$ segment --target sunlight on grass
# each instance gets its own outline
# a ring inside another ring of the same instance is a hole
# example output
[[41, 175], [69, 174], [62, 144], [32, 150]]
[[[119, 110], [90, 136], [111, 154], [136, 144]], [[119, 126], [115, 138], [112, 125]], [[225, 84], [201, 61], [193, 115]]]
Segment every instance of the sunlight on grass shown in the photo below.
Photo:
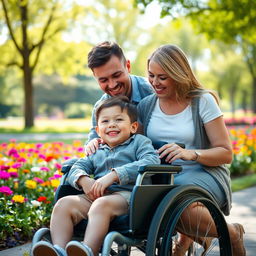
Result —
[[232, 190], [233, 192], [241, 190], [249, 187], [254, 186], [256, 185], [256, 174], [251, 174], [241, 177], [232, 179]]
[[88, 133], [91, 126], [91, 120], [89, 119], [35, 119], [35, 125], [33, 128], [29, 129], [24, 129], [24, 122], [23, 118], [11, 118], [7, 119], [0, 119], [0, 132], [5, 133], [28, 133], [47, 132], [45, 133], [54, 132], [58, 133], [67, 132], [79, 132]]

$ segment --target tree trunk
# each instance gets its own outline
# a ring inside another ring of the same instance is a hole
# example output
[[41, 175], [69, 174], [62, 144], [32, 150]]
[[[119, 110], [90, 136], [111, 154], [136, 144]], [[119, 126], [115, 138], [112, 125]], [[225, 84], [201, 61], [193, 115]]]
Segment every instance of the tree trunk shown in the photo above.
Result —
[[30, 128], [34, 126], [34, 113], [33, 94], [32, 74], [32, 69], [30, 68], [29, 61], [29, 54], [24, 54], [23, 57], [23, 75], [24, 95], [24, 104], [25, 124], [25, 128]]
[[247, 100], [248, 94], [246, 90], [242, 90], [242, 97], [241, 104], [245, 115], [247, 113], [248, 103], [247, 105], [248, 99]]
[[231, 89], [230, 96], [231, 110], [232, 114], [232, 118], [235, 118], [235, 101], [236, 87], [235, 87]]
[[252, 110], [255, 115], [256, 113], [256, 78], [254, 75], [253, 79], [253, 83], [252, 96]]

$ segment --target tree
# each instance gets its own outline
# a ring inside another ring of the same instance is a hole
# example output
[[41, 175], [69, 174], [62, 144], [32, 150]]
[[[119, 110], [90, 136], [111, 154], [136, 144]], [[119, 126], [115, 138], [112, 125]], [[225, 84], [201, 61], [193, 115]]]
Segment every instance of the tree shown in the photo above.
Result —
[[93, 45], [106, 40], [111, 40], [117, 42], [121, 46], [125, 53], [126, 57], [132, 56], [132, 57], [136, 55], [137, 50], [140, 45], [140, 37], [147, 32], [143, 27], [139, 25], [140, 19], [143, 19], [143, 16], [138, 9], [133, 6], [133, 0], [122, 1], [118, 0], [96, 0], [91, 3], [88, 7], [89, 10], [86, 17], [83, 22], [80, 23], [81, 35], [81, 40], [85, 40]]
[[8, 48], [13, 54], [13, 58], [4, 64], [7, 66], [16, 66], [22, 71], [23, 77], [24, 101], [24, 105], [25, 127], [28, 128], [34, 126], [33, 99], [33, 74], [38, 64], [43, 51], [48, 43], [54, 40], [58, 34], [66, 29], [71, 25], [73, 20], [78, 16], [80, 10], [76, 4], [68, 4], [63, 1], [53, 0], [46, 1], [42, 0], [7, 0], [1, 0], [2, 8], [2, 13], [0, 13], [0, 20], [2, 17], [2, 23], [7, 29], [9, 33], [6, 39], [4, 47]]
[[[174, 17], [181, 16], [189, 17], [193, 22], [197, 31], [202, 33], [206, 33], [210, 39], [217, 39], [229, 44], [237, 45], [243, 52], [244, 56], [244, 60], [247, 64], [252, 80], [252, 109], [255, 114], [256, 112], [256, 48], [255, 44], [256, 40], [256, 1], [250, 0], [243, 0], [245, 1], [235, 0], [230, 1], [222, 0], [211, 0], [206, 1], [198, 0], [157, 0], [157, 2], [161, 5], [162, 11], [162, 16], [169, 15]], [[134, 0], [140, 8], [142, 5], [144, 8], [149, 4], [155, 0]]]
[[148, 35], [147, 39], [148, 40], [144, 39], [143, 43], [140, 47], [137, 52], [136, 61], [132, 67], [136, 74], [145, 74], [146, 70], [146, 61], [148, 57], [152, 54], [155, 49], [161, 45], [166, 44], [175, 44], [182, 48], [188, 57], [194, 72], [197, 72], [199, 60], [203, 60], [204, 51], [206, 46], [206, 41], [204, 35], [194, 35], [193, 28], [190, 22], [184, 19], [174, 20], [176, 21], [171, 20], [163, 24], [159, 24], [153, 27], [148, 31]]

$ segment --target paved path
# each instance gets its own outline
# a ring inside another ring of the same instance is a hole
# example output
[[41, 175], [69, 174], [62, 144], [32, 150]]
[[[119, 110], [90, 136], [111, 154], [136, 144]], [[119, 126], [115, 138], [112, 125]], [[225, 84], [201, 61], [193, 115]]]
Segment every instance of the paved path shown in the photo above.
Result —
[[[246, 232], [244, 237], [245, 241], [245, 245], [247, 253], [247, 256], [256, 256], [256, 186], [237, 192], [233, 193], [233, 205], [230, 216], [226, 218], [228, 222], [238, 222], [244, 225], [245, 231]], [[0, 252], [0, 256], [28, 256], [31, 244], [29, 242], [28, 244], [10, 249], [5, 250]], [[140, 256], [145, 255], [139, 251], [134, 249], [131, 255], [134, 256]]]
[[85, 133], [30, 133], [26, 134], [26, 133], [21, 134], [13, 133], [8, 133], [4, 134], [0, 134], [0, 141], [4, 141], [8, 142], [11, 139], [15, 139], [18, 141], [24, 141], [22, 142], [31, 141], [44, 141], [49, 140], [49, 141], [61, 139], [65, 139], [84, 140], [84, 142], [87, 138], [87, 134]]

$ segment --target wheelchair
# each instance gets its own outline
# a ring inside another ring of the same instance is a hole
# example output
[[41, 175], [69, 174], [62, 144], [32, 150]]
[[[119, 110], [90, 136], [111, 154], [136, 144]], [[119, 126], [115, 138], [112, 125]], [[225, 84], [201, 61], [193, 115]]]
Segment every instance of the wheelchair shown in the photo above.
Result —
[[[205, 255], [203, 245], [197, 242], [199, 237], [197, 233], [193, 233], [193, 242], [186, 254], [188, 256], [211, 255], [226, 256], [232, 256], [231, 244], [227, 225], [224, 217], [221, 211], [211, 195], [203, 189], [194, 185], [174, 185], [174, 175], [181, 171], [182, 167], [168, 164], [164, 164], [164, 158], [161, 164], [142, 166], [139, 171], [135, 186], [130, 190], [132, 191], [130, 205], [128, 214], [117, 217], [110, 223], [109, 233], [105, 236], [100, 255], [105, 256], [111, 255], [126, 256], [130, 255], [132, 246], [138, 249], [147, 256], [167, 256], [172, 255], [172, 249], [180, 235], [179, 231], [182, 226], [183, 233], [190, 235], [191, 224], [195, 220], [188, 218], [190, 223], [183, 223], [181, 217], [186, 208], [196, 203], [204, 205], [211, 216], [213, 220], [205, 230], [204, 237], [200, 233], [200, 238], [208, 237], [209, 230], [214, 224], [217, 231], [217, 237], [213, 239]], [[55, 201], [64, 196], [84, 193], [70, 186], [66, 180], [69, 171], [71, 167], [77, 159], [72, 159], [65, 162], [62, 168], [63, 174], [60, 185], [56, 191], [55, 196]], [[50, 231], [48, 228], [41, 228], [33, 235], [32, 246], [42, 239], [51, 242]], [[72, 240], [82, 241], [86, 226], [87, 220], [84, 220], [74, 227], [74, 236]], [[151, 175], [152, 181], [152, 185], [143, 185], [143, 178], [147, 175]], [[197, 223], [200, 223], [201, 214], [198, 211]], [[162, 144], [154, 144], [155, 148], [159, 148]]]

